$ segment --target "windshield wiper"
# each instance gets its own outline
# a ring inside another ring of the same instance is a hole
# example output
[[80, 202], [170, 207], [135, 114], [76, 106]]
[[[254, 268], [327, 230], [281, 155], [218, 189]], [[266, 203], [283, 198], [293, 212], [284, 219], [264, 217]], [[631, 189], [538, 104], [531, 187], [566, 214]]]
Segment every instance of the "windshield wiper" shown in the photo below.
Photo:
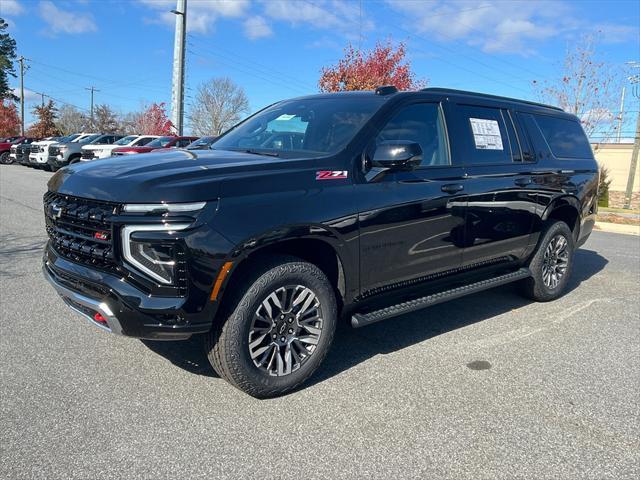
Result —
[[250, 154], [260, 155], [274, 157], [279, 157], [279, 154], [275, 152], [263, 152], [250, 149], [243, 149], [242, 152]]

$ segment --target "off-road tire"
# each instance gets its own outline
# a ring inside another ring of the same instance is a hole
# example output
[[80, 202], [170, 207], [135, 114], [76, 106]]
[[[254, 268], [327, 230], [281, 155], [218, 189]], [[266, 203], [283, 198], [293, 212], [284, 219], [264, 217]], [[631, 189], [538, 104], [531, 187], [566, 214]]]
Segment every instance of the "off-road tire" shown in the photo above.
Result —
[[[531, 259], [528, 265], [532, 276], [520, 282], [520, 292], [526, 297], [539, 302], [545, 302], [554, 300], [560, 297], [565, 291], [572, 272], [575, 248], [575, 241], [572, 233], [567, 224], [561, 221], [553, 221], [548, 224], [541, 234], [536, 250]], [[543, 268], [545, 260], [545, 253], [551, 241], [558, 236], [563, 236], [567, 243], [566, 248], [568, 255], [568, 265], [557, 285], [553, 288], [547, 285], [543, 279]]]
[[[334, 289], [325, 275], [317, 266], [295, 257], [276, 255], [254, 265], [243, 273], [239, 272], [240, 278], [233, 278], [233, 284], [227, 290], [212, 330], [205, 336], [205, 346], [208, 358], [213, 368], [220, 376], [239, 389], [256, 398], [267, 398], [282, 395], [295, 389], [308, 379], [322, 362], [328, 351], [332, 342], [337, 322], [337, 310]], [[272, 292], [281, 287], [292, 284], [306, 286], [314, 292], [322, 307], [323, 318], [322, 333], [314, 352], [300, 368], [284, 376], [271, 376], [257, 367], [252, 360], [249, 351], [249, 335], [255, 312], [263, 300]]]

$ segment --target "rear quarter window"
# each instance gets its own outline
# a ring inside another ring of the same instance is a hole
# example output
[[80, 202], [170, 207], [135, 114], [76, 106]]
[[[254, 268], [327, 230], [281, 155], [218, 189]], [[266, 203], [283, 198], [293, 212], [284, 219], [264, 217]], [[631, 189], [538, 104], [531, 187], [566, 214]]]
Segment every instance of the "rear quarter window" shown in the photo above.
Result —
[[587, 138], [579, 122], [574, 120], [544, 115], [533, 115], [536, 122], [554, 156], [560, 158], [593, 158], [593, 154]]

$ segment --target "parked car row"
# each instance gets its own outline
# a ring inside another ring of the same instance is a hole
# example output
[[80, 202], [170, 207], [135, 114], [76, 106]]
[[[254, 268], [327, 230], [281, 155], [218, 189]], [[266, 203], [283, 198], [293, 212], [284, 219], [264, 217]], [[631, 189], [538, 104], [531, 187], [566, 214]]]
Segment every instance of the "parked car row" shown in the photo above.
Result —
[[81, 161], [90, 161], [128, 155], [146, 153], [157, 150], [170, 148], [209, 149], [217, 137], [137, 135], [129, 135], [90, 133], [77, 133], [63, 137], [50, 137], [43, 139], [38, 139], [21, 136], [0, 139], [0, 162], [5, 164], [18, 163], [27, 166], [55, 171], [64, 166]]

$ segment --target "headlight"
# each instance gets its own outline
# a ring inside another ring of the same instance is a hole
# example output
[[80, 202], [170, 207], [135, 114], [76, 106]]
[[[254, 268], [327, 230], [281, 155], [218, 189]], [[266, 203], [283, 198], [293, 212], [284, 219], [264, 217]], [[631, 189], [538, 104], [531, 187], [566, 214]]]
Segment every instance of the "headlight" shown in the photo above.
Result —
[[132, 234], [136, 232], [165, 232], [170, 233], [188, 228], [190, 224], [164, 224], [160, 225], [130, 225], [122, 228], [123, 255], [125, 259], [131, 266], [163, 284], [173, 284], [176, 276], [177, 245], [170, 240], [155, 240], [145, 241], [132, 239]]
[[128, 213], [146, 213], [185, 212], [192, 212], [201, 210], [206, 204], [206, 202], [197, 202], [193, 203], [168, 203], [146, 204], [125, 204], [123, 210]]
[[57, 149], [62, 152], [67, 150], [69, 148], [66, 146], [61, 146]]

